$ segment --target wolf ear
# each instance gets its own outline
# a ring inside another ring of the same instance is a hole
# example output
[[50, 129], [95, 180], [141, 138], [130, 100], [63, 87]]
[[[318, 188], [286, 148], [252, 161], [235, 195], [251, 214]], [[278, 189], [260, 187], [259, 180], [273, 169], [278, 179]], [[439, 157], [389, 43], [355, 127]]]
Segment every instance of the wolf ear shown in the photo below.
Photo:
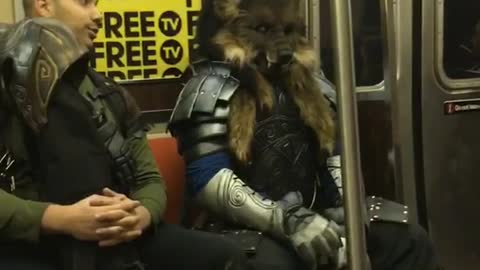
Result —
[[238, 7], [242, 0], [213, 0], [213, 2], [215, 13], [218, 17], [225, 21], [229, 20], [238, 16], [240, 12]]
[[303, 17], [306, 15], [307, 7], [308, 2], [304, 0], [295, 0], [294, 2], [296, 10], [298, 10], [299, 14]]

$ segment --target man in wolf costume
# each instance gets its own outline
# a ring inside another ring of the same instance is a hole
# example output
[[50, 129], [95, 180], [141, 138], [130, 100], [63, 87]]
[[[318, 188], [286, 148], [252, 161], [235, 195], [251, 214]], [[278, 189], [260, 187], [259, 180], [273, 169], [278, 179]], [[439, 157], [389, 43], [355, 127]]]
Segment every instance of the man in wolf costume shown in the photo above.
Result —
[[[191, 194], [209, 215], [200, 225], [204, 229], [215, 231], [235, 239], [249, 254], [255, 269], [323, 269], [327, 267], [342, 268], [342, 235], [343, 216], [341, 192], [335, 182], [340, 183], [339, 156], [334, 156], [335, 134], [334, 116], [335, 104], [334, 90], [324, 77], [317, 78], [314, 73], [315, 54], [304, 36], [302, 8], [305, 4], [303, 0], [212, 0], [205, 3], [199, 26], [200, 55], [205, 59], [192, 64], [193, 76], [183, 89], [171, 118], [169, 129], [176, 138], [187, 166], [187, 179]], [[371, 221], [368, 231], [368, 250], [373, 270], [434, 270], [432, 248], [424, 231], [417, 226], [407, 224], [404, 206], [377, 198], [369, 198]]]

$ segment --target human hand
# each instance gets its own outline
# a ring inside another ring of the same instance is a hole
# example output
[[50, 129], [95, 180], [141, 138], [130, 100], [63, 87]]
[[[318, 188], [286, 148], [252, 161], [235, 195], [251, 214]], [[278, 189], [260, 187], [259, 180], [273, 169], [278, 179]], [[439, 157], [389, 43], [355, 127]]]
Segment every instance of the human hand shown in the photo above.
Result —
[[[58, 232], [70, 235], [79, 240], [90, 241], [97, 241], [101, 239], [97, 232], [98, 229], [106, 226], [97, 220], [97, 216], [103, 213], [122, 211], [120, 212], [128, 212], [132, 211], [140, 205], [139, 201], [123, 200], [115, 203], [113, 198], [99, 195], [92, 195], [74, 204], [66, 206], [61, 206], [52, 208], [56, 214], [52, 216], [48, 212], [48, 208], [45, 214], [46, 218], [50, 215], [50, 220], [57, 217], [56, 226]], [[101, 206], [95, 206], [90, 202], [101, 201], [108, 202], [108, 204]]]
[[[121, 209], [116, 209], [96, 215], [96, 221], [105, 225], [101, 228], [97, 229], [97, 234], [101, 239], [98, 244], [103, 247], [112, 246], [122, 243], [131, 241], [141, 236], [144, 230], [150, 226], [151, 222], [151, 216], [149, 211], [143, 206], [140, 205], [129, 212]], [[103, 191], [103, 195], [112, 200], [106, 200], [103, 198], [99, 198], [99, 200], [91, 201], [91, 205], [99, 207], [124, 203], [132, 200], [123, 194], [114, 192], [113, 190], [106, 188]]]

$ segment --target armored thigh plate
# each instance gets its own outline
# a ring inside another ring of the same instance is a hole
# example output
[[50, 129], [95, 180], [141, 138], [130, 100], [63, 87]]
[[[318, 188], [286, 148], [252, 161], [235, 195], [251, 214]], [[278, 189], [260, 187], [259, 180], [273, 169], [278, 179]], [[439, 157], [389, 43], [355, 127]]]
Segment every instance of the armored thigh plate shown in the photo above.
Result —
[[369, 196], [366, 200], [368, 211], [368, 215], [370, 222], [385, 222], [404, 223], [408, 223], [408, 207], [398, 203], [379, 197], [373, 196]]

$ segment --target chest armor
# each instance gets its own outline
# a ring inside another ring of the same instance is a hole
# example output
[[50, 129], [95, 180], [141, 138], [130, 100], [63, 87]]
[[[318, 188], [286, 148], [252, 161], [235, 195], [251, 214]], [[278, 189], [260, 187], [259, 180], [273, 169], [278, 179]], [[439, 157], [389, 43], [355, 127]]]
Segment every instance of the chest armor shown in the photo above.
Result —
[[286, 90], [279, 88], [274, 88], [274, 104], [271, 111], [258, 111], [251, 152], [252, 156], [251, 162], [243, 168], [241, 173], [250, 186], [258, 192], [262, 193], [275, 200], [279, 200], [287, 193], [291, 191], [300, 191], [304, 198], [304, 203], [311, 203], [317, 188], [317, 173], [319, 165], [317, 151], [318, 147], [313, 130], [305, 125], [302, 120], [298, 108]]

